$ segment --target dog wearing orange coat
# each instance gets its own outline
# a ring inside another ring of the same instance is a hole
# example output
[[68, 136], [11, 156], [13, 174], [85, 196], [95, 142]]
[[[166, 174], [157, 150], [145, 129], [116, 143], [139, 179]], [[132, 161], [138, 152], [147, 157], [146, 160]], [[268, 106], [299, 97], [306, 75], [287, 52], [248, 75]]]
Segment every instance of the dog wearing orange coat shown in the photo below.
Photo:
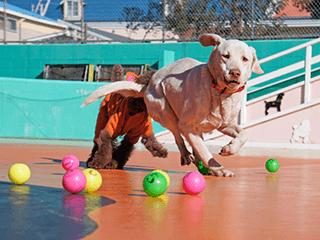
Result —
[[[111, 93], [105, 97], [101, 104], [97, 120], [95, 129], [94, 146], [87, 162], [87, 167], [98, 169], [123, 169], [125, 165], [128, 161], [134, 149], [134, 144], [138, 142], [140, 138], [146, 149], [150, 151], [153, 156], [163, 158], [167, 158], [167, 150], [156, 139], [153, 133], [153, 129], [151, 119], [148, 114], [147, 109], [143, 97], [126, 97], [117, 93]], [[138, 83], [142, 83], [149, 80], [155, 72], [151, 71], [147, 73], [139, 76], [130, 72], [126, 74], [126, 81], [134, 81]], [[117, 137], [125, 135], [119, 146], [116, 146], [115, 142]]]

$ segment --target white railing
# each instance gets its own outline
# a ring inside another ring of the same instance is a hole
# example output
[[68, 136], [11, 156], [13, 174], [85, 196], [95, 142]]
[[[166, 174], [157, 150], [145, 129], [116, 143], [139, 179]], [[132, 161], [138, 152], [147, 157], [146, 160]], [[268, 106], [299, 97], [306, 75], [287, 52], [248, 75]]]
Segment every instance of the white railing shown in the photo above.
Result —
[[[320, 54], [312, 58], [312, 46], [320, 42], [320, 38], [309, 41], [309, 42], [300, 45], [281, 52], [265, 58], [260, 60], [259, 63], [262, 64], [276, 59], [292, 53], [300, 50], [306, 48], [306, 55], [305, 60], [288, 66], [269, 73], [263, 75], [248, 81], [247, 88], [258, 85], [259, 84], [284, 75], [295, 71], [304, 68], [305, 70], [305, 79], [303, 83], [304, 87], [304, 100], [302, 104], [307, 104], [310, 100], [310, 83], [315, 79], [311, 79], [311, 66], [316, 63], [320, 62]], [[250, 102], [247, 101], [247, 93], [242, 101], [240, 115], [239, 124], [242, 125], [246, 123], [246, 107]], [[266, 88], [271, 85], [268, 85], [252, 91], [246, 92], [248, 93]]]
[[[320, 42], [320, 38], [316, 39], [308, 42], [273, 55], [260, 60], [259, 59], [259, 63], [262, 64], [276, 59], [297, 51], [306, 48], [306, 55], [305, 60], [280, 69], [263, 75], [248, 81], [246, 90], [245, 91], [249, 88], [270, 80], [276, 78], [303, 68], [305, 69], [305, 72], [283, 80], [270, 84], [264, 86], [247, 92], [250, 93], [264, 89], [276, 84], [298, 77], [305, 76], [304, 82], [300, 82], [295, 84], [257, 98], [247, 101], [247, 95], [246, 93], [241, 103], [241, 109], [239, 118], [238, 122], [243, 128], [266, 122], [278, 117], [296, 112], [307, 107], [312, 107], [312, 106], [320, 104], [320, 97], [317, 101], [310, 102], [310, 83], [316, 80], [319, 80], [320, 76], [316, 76], [311, 79], [311, 66], [316, 63], [320, 63], [320, 54], [312, 58], [312, 46]], [[285, 111], [279, 112], [275, 114], [271, 114], [260, 119], [257, 119], [247, 124], [246, 117], [246, 107], [249, 105], [276, 95], [283, 91], [287, 91], [303, 86], [304, 84], [304, 98], [302, 103], [298, 106], [292, 108]], [[206, 141], [217, 138], [223, 135], [222, 133], [217, 131], [211, 134], [204, 134], [204, 140]], [[170, 132], [167, 130], [155, 135], [159, 136], [164, 135]]]

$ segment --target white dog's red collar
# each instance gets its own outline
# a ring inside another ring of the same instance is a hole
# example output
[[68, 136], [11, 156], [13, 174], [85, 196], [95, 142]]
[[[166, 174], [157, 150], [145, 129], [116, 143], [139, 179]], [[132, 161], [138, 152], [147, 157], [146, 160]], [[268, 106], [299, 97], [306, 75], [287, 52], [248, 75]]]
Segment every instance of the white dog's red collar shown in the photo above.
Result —
[[223, 89], [218, 87], [215, 83], [212, 82], [211, 86], [216, 89], [222, 93], [230, 94], [234, 93], [239, 92], [245, 89], [245, 86], [240, 87], [240, 88], [235, 91], [226, 91], [226, 88]]
[[223, 89], [218, 87], [217, 84], [214, 83], [214, 79], [212, 75], [210, 73], [210, 75], [212, 82], [211, 86], [216, 89], [222, 93], [231, 94], [242, 91], [245, 89], [245, 86], [240, 87], [240, 88], [233, 92], [229, 91], [226, 91], [226, 88]]

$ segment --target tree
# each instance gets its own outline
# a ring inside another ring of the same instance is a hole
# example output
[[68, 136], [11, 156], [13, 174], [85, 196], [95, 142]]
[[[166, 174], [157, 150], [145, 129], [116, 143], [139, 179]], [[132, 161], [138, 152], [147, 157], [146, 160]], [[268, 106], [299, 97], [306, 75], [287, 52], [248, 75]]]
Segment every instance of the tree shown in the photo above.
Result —
[[[273, 16], [286, 6], [286, 0], [162, 0], [162, 2], [149, 2], [149, 10], [146, 15], [142, 15], [138, 18], [145, 21], [145, 26], [147, 26], [146, 22], [156, 22], [158, 26], [162, 25], [166, 31], [170, 31], [178, 35], [181, 39], [190, 40], [198, 39], [199, 35], [207, 32], [216, 33], [224, 37], [228, 38], [232, 37], [245, 39], [266, 38], [271, 38], [281, 34], [281, 30], [285, 27], [281, 19]], [[153, 10], [151, 15], [150, 10]]]
[[218, 20], [216, 13], [216, 8], [214, 4], [212, 4], [212, 0], [183, 0], [179, 1], [173, 0], [167, 0], [168, 8], [168, 12], [166, 17], [165, 15], [165, 21], [167, 30], [171, 30], [177, 34], [181, 37], [188, 39], [198, 38], [199, 35], [206, 32], [210, 32], [214, 25], [212, 24]]
[[311, 18], [316, 19], [320, 19], [320, 0], [293, 0], [293, 3], [295, 7], [300, 7], [311, 13]]
[[148, 5], [148, 10], [146, 14], [144, 14], [144, 11], [137, 7], [131, 7], [133, 8], [125, 7], [122, 12], [123, 13], [121, 13], [124, 19], [123, 21], [127, 22], [128, 23], [126, 27], [131, 31], [134, 32], [138, 30], [140, 28], [147, 30], [143, 39], [145, 39], [148, 33], [149, 33], [153, 30], [155, 30], [158, 26], [162, 26], [162, 5], [158, 3], [150, 1]]

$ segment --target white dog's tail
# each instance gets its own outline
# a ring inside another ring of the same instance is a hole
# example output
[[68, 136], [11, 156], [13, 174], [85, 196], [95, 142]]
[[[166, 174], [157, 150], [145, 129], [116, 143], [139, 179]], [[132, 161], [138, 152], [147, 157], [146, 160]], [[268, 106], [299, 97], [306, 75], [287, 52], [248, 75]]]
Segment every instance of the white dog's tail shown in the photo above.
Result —
[[134, 97], [138, 98], [144, 96], [144, 91], [146, 87], [147, 86], [143, 84], [139, 84], [135, 82], [123, 81], [118, 81], [120, 82], [116, 82], [106, 85], [105, 85], [99, 88], [87, 97], [85, 101], [83, 103], [81, 107], [85, 106], [94, 102], [100, 98], [105, 96], [111, 93], [118, 93], [126, 97]]

